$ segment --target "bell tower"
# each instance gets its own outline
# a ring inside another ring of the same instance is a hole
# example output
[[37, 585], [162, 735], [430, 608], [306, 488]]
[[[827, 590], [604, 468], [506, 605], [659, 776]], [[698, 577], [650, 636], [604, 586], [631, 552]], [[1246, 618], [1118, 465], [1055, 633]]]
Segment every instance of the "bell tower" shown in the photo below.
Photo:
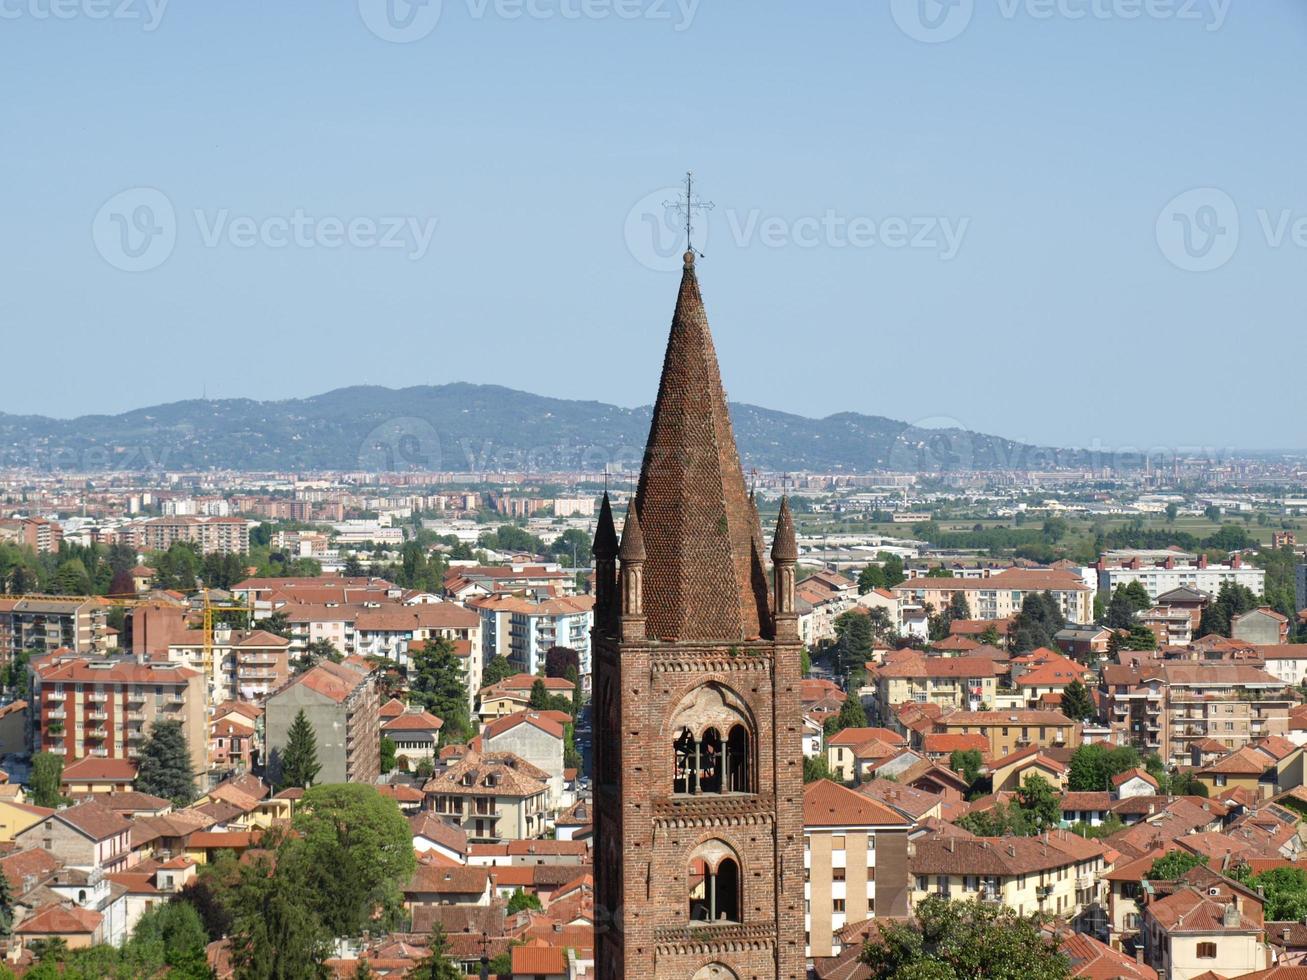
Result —
[[801, 650], [794, 597], [797, 545], [788, 503], [783, 500], [771, 550], [770, 576], [757, 509], [746, 488], [695, 269], [695, 252], [688, 251], [637, 491], [627, 513], [619, 545], [607, 496], [596, 536], [597, 601], [594, 628], [596, 957], [598, 980], [801, 978], [805, 977], [801, 719], [799, 691]]

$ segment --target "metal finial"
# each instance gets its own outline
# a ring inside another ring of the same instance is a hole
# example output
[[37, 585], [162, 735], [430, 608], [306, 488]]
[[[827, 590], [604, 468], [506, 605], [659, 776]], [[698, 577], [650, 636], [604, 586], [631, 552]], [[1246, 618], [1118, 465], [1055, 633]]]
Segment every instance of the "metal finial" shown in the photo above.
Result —
[[693, 189], [693, 176], [692, 172], [687, 171], [685, 181], [685, 191], [682, 199], [664, 202], [664, 208], [674, 208], [684, 216], [687, 251], [685, 255], [685, 263], [687, 267], [693, 266], [695, 254], [702, 256], [702, 252], [694, 248], [693, 241], [694, 226], [693, 215], [696, 210], [706, 212], [712, 210], [715, 206], [713, 202], [706, 202], [696, 198]]

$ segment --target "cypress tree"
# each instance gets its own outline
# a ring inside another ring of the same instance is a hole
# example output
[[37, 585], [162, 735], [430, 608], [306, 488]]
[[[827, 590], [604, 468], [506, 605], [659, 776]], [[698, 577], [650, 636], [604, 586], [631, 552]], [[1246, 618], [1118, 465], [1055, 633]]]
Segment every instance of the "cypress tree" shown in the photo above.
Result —
[[289, 730], [286, 745], [281, 762], [281, 788], [296, 787], [308, 789], [316, 779], [321, 767], [317, 759], [316, 735], [302, 708], [297, 714]]

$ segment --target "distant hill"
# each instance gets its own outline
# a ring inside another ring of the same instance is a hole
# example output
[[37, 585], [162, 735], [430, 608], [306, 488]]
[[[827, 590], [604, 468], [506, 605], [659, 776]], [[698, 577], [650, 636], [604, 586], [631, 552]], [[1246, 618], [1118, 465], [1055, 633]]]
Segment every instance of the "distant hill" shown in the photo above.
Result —
[[[70, 420], [0, 414], [0, 466], [81, 471], [187, 469], [386, 471], [421, 470], [462, 472], [491, 470], [600, 471], [608, 463], [638, 468], [652, 411], [648, 406], [631, 410], [596, 402], [549, 398], [497, 386], [458, 384], [393, 389], [376, 386], [347, 387], [310, 398], [263, 402], [243, 399], [181, 401], [110, 416], [85, 416]], [[918, 429], [891, 419], [845, 412], [818, 420], [743, 404], [731, 404], [735, 430], [745, 465], [771, 471], [863, 472], [876, 469], [903, 471], [1045, 468], [1074, 462], [1078, 453], [1045, 449], [958, 429]]]

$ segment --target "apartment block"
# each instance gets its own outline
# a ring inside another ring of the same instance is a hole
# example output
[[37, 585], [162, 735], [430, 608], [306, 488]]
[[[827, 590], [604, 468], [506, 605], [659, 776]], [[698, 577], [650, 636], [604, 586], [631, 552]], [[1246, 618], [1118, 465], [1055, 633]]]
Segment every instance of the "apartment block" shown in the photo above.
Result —
[[26, 651], [49, 653], [62, 648], [81, 654], [103, 653], [107, 648], [107, 603], [94, 598], [42, 596], [4, 601], [0, 608], [0, 641], [5, 644], [0, 651], [6, 661], [15, 652]]
[[207, 770], [206, 700], [203, 679], [198, 672], [167, 663], [142, 664], [132, 660], [92, 660], [68, 657], [48, 657], [35, 660], [28, 666], [31, 673], [35, 751], [47, 751], [62, 756], [66, 765], [85, 757], [136, 760], [154, 722], [179, 721], [190, 750], [193, 770], [197, 775]]
[[902, 652], [873, 672], [872, 678], [880, 720], [891, 718], [893, 707], [904, 703], [935, 704], [942, 707], [979, 709], [982, 705], [994, 705], [997, 688], [997, 676], [1001, 669], [992, 659], [981, 657], [951, 657], [929, 656], [915, 652]]
[[975, 900], [1002, 904], [1022, 915], [1041, 913], [1088, 925], [1087, 920], [1106, 921], [1104, 874], [1111, 870], [1108, 847], [1061, 829], [1038, 837], [979, 838], [975, 837], [933, 836], [916, 840], [909, 866], [913, 875], [913, 905], [932, 895], [954, 900]]
[[1013, 711], [956, 711], [939, 717], [934, 724], [935, 731], [953, 734], [979, 734], [989, 742], [989, 758], [1001, 759], [1019, 750], [1031, 747], [1075, 749], [1081, 743], [1081, 726], [1059, 712], [1042, 710], [1017, 710]]
[[1137, 555], [1122, 561], [1114, 561], [1104, 556], [1096, 565], [1099, 593], [1110, 596], [1118, 586], [1139, 581], [1155, 603], [1165, 593], [1182, 588], [1193, 589], [1215, 596], [1226, 582], [1245, 586], [1258, 596], [1264, 592], [1265, 570], [1246, 564], [1237, 553], [1225, 564], [1212, 564], [1202, 554], [1194, 559], [1169, 555], [1157, 561], [1148, 561]]
[[380, 703], [374, 677], [352, 667], [327, 661], [299, 675], [268, 697], [265, 703], [265, 736], [269, 754], [269, 765], [275, 779], [279, 774], [279, 761], [287, 743], [289, 731], [299, 711], [303, 710], [316, 735], [318, 761], [321, 766], [318, 783], [374, 782], [380, 772]]
[[206, 670], [203, 636], [193, 629], [184, 642], [169, 644], [168, 660], [205, 674], [207, 695], [213, 705], [232, 700], [256, 701], [261, 700], [288, 680], [290, 675], [290, 640], [262, 630], [242, 631], [215, 627]]
[[150, 519], [129, 523], [117, 531], [118, 542], [133, 546], [139, 551], [165, 551], [178, 541], [198, 545], [202, 554], [246, 554], [249, 550], [250, 522], [244, 518], [230, 517], [203, 517], [176, 516]]
[[471, 841], [493, 842], [534, 838], [544, 833], [548, 815], [548, 774], [511, 753], [480, 753], [473, 751], [428, 782], [423, 789], [431, 811], [463, 830]]
[[39, 553], [58, 553], [63, 536], [62, 527], [56, 522], [41, 518], [0, 518], [0, 540], [27, 547]]
[[806, 785], [804, 795], [805, 926], [808, 957], [828, 957], [841, 952], [834, 945], [834, 933], [848, 926], [878, 916], [906, 916], [909, 910], [908, 836], [913, 824], [898, 811], [830, 781], [822, 780]]
[[1094, 591], [1081, 577], [1073, 572], [1058, 570], [1005, 569], [1001, 570], [983, 570], [985, 574], [978, 578], [911, 578], [891, 589], [898, 600], [900, 607], [932, 605], [937, 612], [946, 609], [955, 595], [960, 593], [966, 600], [974, 618], [986, 620], [1006, 619], [1019, 613], [1027, 595], [1050, 592], [1069, 624], [1087, 624], [1093, 621]]
[[1138, 667], [1108, 665], [1103, 668], [1100, 689], [1112, 729], [1121, 738], [1146, 753], [1155, 751], [1172, 764], [1190, 765], [1194, 743], [1212, 739], [1231, 751], [1270, 735], [1284, 736], [1289, 730], [1288, 711], [1295, 702], [1285, 691], [1285, 682], [1255, 665], [1227, 662], [1146, 663]]

